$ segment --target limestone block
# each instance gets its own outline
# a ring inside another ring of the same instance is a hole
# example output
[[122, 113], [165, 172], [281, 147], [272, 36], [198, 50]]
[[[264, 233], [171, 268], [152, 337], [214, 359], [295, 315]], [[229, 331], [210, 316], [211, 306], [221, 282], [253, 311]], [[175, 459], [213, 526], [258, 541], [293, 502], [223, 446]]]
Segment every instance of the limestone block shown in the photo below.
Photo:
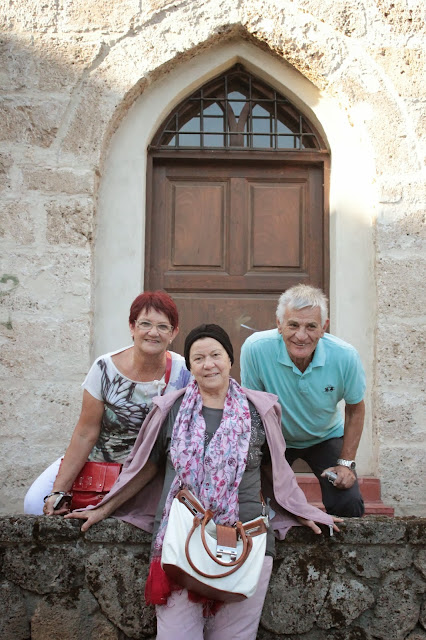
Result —
[[68, 41], [62, 38], [33, 32], [29, 34], [4, 34], [0, 42], [0, 88], [6, 92], [27, 89], [58, 92], [66, 88], [66, 95], [72, 90], [86, 68], [92, 63], [99, 51], [101, 44], [96, 42]]
[[382, 47], [378, 50], [369, 51], [375, 60], [384, 70], [387, 76], [393, 83], [398, 94], [404, 97], [417, 97], [422, 94], [423, 88], [426, 83], [426, 54], [424, 49], [419, 49], [396, 47]]
[[377, 0], [376, 4], [386, 24], [389, 24], [395, 33], [410, 34], [425, 32], [424, 7], [422, 0], [414, 0], [408, 3], [403, 0]]
[[119, 640], [119, 631], [100, 613], [99, 608], [95, 599], [88, 590], [82, 590], [77, 598], [69, 595], [58, 597], [53, 596], [48, 599], [39, 601], [31, 620], [31, 640], [89, 640]]
[[[347, 518], [339, 526], [340, 532], [338, 538], [339, 543], [354, 545], [355, 544], [364, 544], [368, 545], [385, 544], [383, 545], [395, 544], [399, 545], [404, 543], [406, 535], [406, 525], [403, 520], [395, 519], [384, 516], [368, 516], [361, 518]], [[337, 537], [333, 540], [337, 543]]]
[[83, 169], [76, 167], [72, 169], [46, 167], [42, 168], [24, 167], [22, 171], [24, 185], [28, 190], [51, 194], [51, 193], [58, 194], [64, 193], [70, 195], [87, 194], [92, 195], [94, 191], [94, 174], [92, 171]]
[[32, 144], [45, 148], [50, 147], [55, 137], [61, 122], [66, 105], [65, 101], [56, 97], [55, 100], [38, 101], [34, 100], [23, 101], [16, 98], [5, 101], [0, 105], [0, 141], [5, 142], [9, 141]]
[[[67, 438], [74, 427], [80, 413], [82, 394], [81, 384], [85, 376], [85, 372], [79, 378], [78, 371], [84, 368], [84, 363], [76, 363], [77, 374], [73, 375], [73, 379], [43, 382], [38, 380], [20, 379], [9, 380], [7, 387], [7, 393], [2, 399], [2, 408], [3, 424], [0, 424], [0, 433], [7, 435], [10, 431], [10, 425], [20, 425], [19, 432], [26, 438], [30, 438], [33, 429], [37, 424], [37, 441], [41, 446], [54, 445], [58, 446], [58, 441], [60, 436]], [[36, 462], [32, 451], [31, 468]], [[85, 360], [88, 369], [88, 356]]]
[[10, 154], [4, 153], [0, 153], [0, 192], [11, 188], [11, 181], [10, 170], [13, 165], [13, 160]]
[[311, 15], [302, 12], [288, 2], [284, 11], [282, 3], [275, 2], [265, 3], [260, 0], [244, 4], [241, 13], [241, 21], [248, 31], [261, 41], [267, 42], [270, 49], [282, 57], [321, 89], [327, 85], [327, 77], [341, 65], [348, 55], [345, 41], [341, 35], [325, 27], [320, 20], [313, 20]]
[[391, 571], [399, 570], [407, 568], [411, 565], [413, 558], [412, 552], [406, 547], [393, 547], [384, 546], [380, 548], [372, 545], [366, 546], [358, 546], [350, 548], [343, 548], [341, 552], [346, 564], [347, 568], [358, 576], [365, 578], [378, 578]]
[[299, 550], [297, 554], [292, 553], [292, 549], [289, 545], [287, 557], [281, 562], [277, 562], [272, 575], [261, 619], [261, 623], [264, 628], [276, 634], [280, 634], [284, 628], [287, 634], [296, 633], [305, 633], [311, 629], [316, 621], [325, 600], [329, 587], [329, 573], [332, 569], [327, 557], [320, 553], [304, 553]]
[[41, 594], [46, 593], [64, 593], [82, 586], [84, 571], [83, 553], [75, 546], [54, 546], [49, 544], [46, 548], [42, 543], [38, 545], [33, 545], [22, 547], [19, 554], [16, 554], [13, 548], [6, 548], [5, 552], [3, 569], [9, 580], [29, 591]]
[[414, 563], [417, 568], [421, 573], [424, 578], [426, 579], [426, 550], [422, 549], [418, 552], [418, 553], [415, 559]]
[[[380, 449], [380, 468], [379, 475], [382, 480], [382, 499], [385, 504], [390, 503], [396, 507], [400, 504], [405, 506], [405, 515], [414, 515], [419, 513], [416, 509], [421, 509], [426, 501], [426, 478], [424, 472], [424, 464], [426, 445], [420, 446], [415, 443], [409, 447], [393, 443], [389, 445], [383, 443]], [[401, 472], [395, 473], [395, 469]]]
[[332, 580], [330, 584], [329, 591], [317, 620], [317, 624], [320, 628], [327, 629], [334, 627], [348, 626], [353, 621], [363, 612], [369, 608], [375, 601], [374, 595], [370, 588], [356, 580], [343, 577], [336, 580]]
[[378, 394], [378, 405], [380, 409], [379, 417], [381, 438], [384, 442], [389, 441], [396, 440], [400, 442], [407, 441], [411, 443], [419, 442], [423, 446], [426, 429], [424, 418], [426, 414], [425, 397], [423, 392], [400, 392], [396, 391], [383, 391]]
[[365, 35], [367, 30], [365, 7], [364, 3], [357, 3], [350, 0], [334, 2], [331, 0], [319, 3], [314, 0], [299, 0], [298, 6], [318, 19], [339, 31], [346, 36], [359, 38]]
[[44, 32], [55, 28], [57, 21], [57, 9], [58, 5], [57, 0], [48, 0], [41, 2], [38, 0], [25, 0], [25, 2], [14, 2], [9, 4], [7, 12], [3, 11], [0, 14], [0, 27], [6, 30], [11, 30], [17, 32], [21, 30]]
[[37, 319], [42, 320], [45, 314], [53, 321], [66, 321], [80, 319], [88, 320], [87, 316], [90, 312], [90, 298], [91, 258], [89, 249], [48, 249], [35, 247], [33, 251], [16, 250], [8, 256], [7, 269], [10, 280], [4, 282], [3, 291], [9, 291], [9, 295], [0, 297], [0, 304], [2, 308], [10, 311], [12, 315], [12, 329], [16, 320], [22, 318], [22, 314], [29, 313], [33, 322], [35, 318], [33, 314], [37, 313]]
[[14, 202], [6, 203], [0, 208], [0, 238], [7, 241], [16, 242], [21, 245], [25, 245], [33, 243], [35, 238], [34, 232], [35, 228], [35, 222], [32, 217], [30, 211], [30, 204], [15, 201]]
[[413, 630], [417, 623], [420, 611], [420, 600], [415, 582], [407, 575], [402, 572], [396, 571], [387, 575], [383, 581], [377, 598], [377, 602], [371, 622], [371, 630], [374, 636], [386, 640], [403, 640], [410, 631]]
[[151, 545], [152, 535], [128, 523], [113, 518], [109, 518], [101, 522], [97, 523], [96, 527], [91, 527], [85, 534], [85, 541], [92, 543], [109, 543], [113, 537], [117, 544], [136, 544], [145, 549], [149, 555]]
[[418, 253], [425, 251], [426, 241], [426, 214], [424, 209], [405, 213], [402, 217], [387, 223], [386, 219], [379, 219], [377, 225], [377, 245], [380, 252], [385, 252], [391, 250], [397, 250], [407, 252], [412, 251]]
[[[127, 635], [133, 638], [139, 638], [155, 633], [155, 617], [153, 608], [145, 605], [144, 596], [144, 591], [149, 565], [149, 551], [137, 551], [133, 548], [131, 553], [118, 547], [113, 547], [108, 549], [101, 549], [88, 556], [86, 563], [86, 577], [90, 590], [96, 598], [104, 615]], [[109, 577], [105, 581], [105, 576]]]
[[66, 203], [61, 203], [56, 201], [52, 201], [46, 204], [47, 220], [47, 239], [50, 244], [69, 244], [84, 247], [92, 241], [93, 229], [93, 218], [94, 214], [92, 201], [79, 199]]
[[63, 4], [63, 9], [59, 14], [58, 27], [63, 33], [70, 32], [90, 32], [100, 30], [107, 30], [110, 32], [118, 32], [130, 30], [133, 24], [133, 17], [140, 12], [140, 4], [139, 0], [127, 0], [124, 2], [117, 2], [111, 3], [106, 0], [74, 0]]
[[[11, 582], [3, 579], [0, 583], [0, 600], [2, 604], [2, 614], [0, 617], [0, 637], [4, 640], [26, 640], [30, 635], [29, 622], [28, 624], [25, 602], [20, 590]], [[3, 614], [7, 611], [7, 615]]]
[[418, 628], [413, 631], [407, 636], [406, 635], [406, 640], [426, 640], [426, 632], [421, 629]]
[[415, 392], [423, 389], [423, 384], [419, 374], [418, 363], [424, 361], [426, 340], [422, 326], [417, 323], [401, 322], [391, 324], [385, 318], [385, 314], [389, 315], [391, 309], [389, 301], [384, 304], [379, 297], [379, 307], [382, 317], [377, 333], [377, 374], [379, 384], [388, 383], [394, 386], [403, 385]]
[[426, 260], [419, 257], [410, 258], [406, 253], [405, 259], [401, 259], [380, 257], [377, 262], [376, 272], [377, 276], [377, 287], [380, 294], [379, 313], [384, 313], [386, 317], [390, 315], [397, 317], [405, 318], [424, 315], [424, 302], [419, 294], [422, 288], [426, 271]]
[[[87, 367], [89, 336], [88, 322], [55, 323], [42, 321], [36, 322], [23, 321], [21, 322], [14, 322], [13, 337], [3, 344], [0, 356], [0, 363], [5, 371], [9, 370], [11, 375], [19, 377], [42, 381], [53, 382], [57, 379], [66, 379], [70, 376], [77, 376], [80, 380]], [[31, 361], [27, 358], [31, 352]]]
[[27, 516], [9, 516], [0, 518], [0, 542], [5, 543], [21, 544], [28, 542], [33, 542], [35, 518]]
[[121, 90], [114, 92], [101, 84], [86, 83], [80, 93], [68, 125], [67, 130], [61, 145], [61, 151], [73, 154], [77, 157], [81, 157], [85, 160], [97, 165], [102, 161], [101, 151], [105, 146], [108, 139], [112, 132], [108, 128], [118, 104], [121, 102]]
[[424, 629], [426, 630], [426, 597], [422, 605], [419, 620], [419, 622], [423, 628]]

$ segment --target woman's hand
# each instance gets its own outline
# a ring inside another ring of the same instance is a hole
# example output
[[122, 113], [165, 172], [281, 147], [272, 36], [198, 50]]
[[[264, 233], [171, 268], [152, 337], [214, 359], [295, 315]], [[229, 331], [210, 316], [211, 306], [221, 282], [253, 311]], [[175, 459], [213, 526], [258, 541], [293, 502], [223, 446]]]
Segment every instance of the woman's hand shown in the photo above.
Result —
[[43, 514], [47, 516], [68, 514], [70, 510], [69, 508], [71, 499], [70, 495], [68, 501], [62, 497], [61, 504], [60, 508], [54, 509], [54, 505], [61, 496], [59, 495], [53, 495], [46, 499], [43, 508]]
[[[299, 516], [295, 516], [298, 521], [301, 525], [306, 526], [312, 529], [315, 534], [321, 534], [322, 532], [319, 526], [312, 520], [308, 520]], [[336, 516], [331, 516], [333, 520], [333, 529], [336, 533], [340, 531], [336, 524], [334, 523], [338, 522], [342, 522], [343, 520], [342, 518], [334, 517]]]
[[110, 515], [111, 511], [108, 505], [104, 505], [97, 508], [81, 511], [68, 513], [68, 514], [64, 516], [64, 519], [80, 519], [85, 520], [81, 528], [81, 531], [84, 532], [88, 530], [91, 526], [105, 519]]

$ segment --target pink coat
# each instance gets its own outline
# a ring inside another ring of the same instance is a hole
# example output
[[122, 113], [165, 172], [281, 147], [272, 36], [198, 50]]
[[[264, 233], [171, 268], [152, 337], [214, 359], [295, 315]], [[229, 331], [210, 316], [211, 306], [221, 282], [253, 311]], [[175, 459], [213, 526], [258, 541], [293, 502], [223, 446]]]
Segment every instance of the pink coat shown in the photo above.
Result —
[[[262, 490], [265, 498], [271, 498], [271, 506], [276, 513], [271, 523], [279, 539], [283, 539], [290, 527], [299, 524], [293, 514], [328, 525], [333, 523], [332, 517], [308, 503], [303, 492], [298, 486], [295, 475], [285, 458], [285, 443], [281, 428], [281, 410], [275, 395], [268, 393], [244, 388], [244, 392], [257, 410], [263, 423], [272, 461], [272, 478], [262, 477]], [[185, 393], [185, 388], [153, 399], [154, 407], [144, 422], [132, 450], [123, 467], [121, 474], [110, 492], [101, 503], [107, 502], [110, 497], [120, 492], [122, 488], [146, 463], [161, 427], [176, 399]], [[158, 473], [151, 482], [114, 512], [113, 516], [130, 523], [148, 532], [152, 532], [155, 514], [162, 490], [164, 478], [164, 474]]]

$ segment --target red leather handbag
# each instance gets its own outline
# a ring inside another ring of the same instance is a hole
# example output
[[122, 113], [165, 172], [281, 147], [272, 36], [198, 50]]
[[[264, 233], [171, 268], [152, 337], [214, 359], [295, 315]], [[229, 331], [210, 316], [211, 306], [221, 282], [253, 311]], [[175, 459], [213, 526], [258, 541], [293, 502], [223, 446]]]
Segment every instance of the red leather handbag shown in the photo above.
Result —
[[72, 486], [72, 498], [70, 506], [70, 510], [85, 508], [90, 505], [97, 505], [111, 489], [122, 469], [122, 464], [118, 463], [98, 462], [93, 462], [87, 461], [76, 478]]

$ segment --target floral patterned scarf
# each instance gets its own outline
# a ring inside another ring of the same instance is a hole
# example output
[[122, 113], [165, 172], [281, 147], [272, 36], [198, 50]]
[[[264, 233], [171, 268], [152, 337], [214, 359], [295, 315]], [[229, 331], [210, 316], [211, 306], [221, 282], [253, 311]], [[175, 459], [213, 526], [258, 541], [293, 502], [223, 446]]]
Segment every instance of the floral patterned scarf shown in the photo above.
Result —
[[189, 383], [173, 427], [170, 454], [176, 474], [167, 497], [160, 525], [153, 548], [153, 555], [145, 593], [147, 604], [165, 604], [172, 590], [181, 587], [171, 584], [161, 567], [161, 551], [172, 502], [182, 485], [194, 493], [205, 509], [211, 509], [215, 514], [215, 523], [233, 525], [239, 517], [238, 488], [246, 466], [251, 432], [251, 418], [247, 399], [239, 384], [231, 378], [225, 401], [221, 423], [206, 448], [204, 449], [206, 426], [202, 412], [203, 404], [196, 380]]

